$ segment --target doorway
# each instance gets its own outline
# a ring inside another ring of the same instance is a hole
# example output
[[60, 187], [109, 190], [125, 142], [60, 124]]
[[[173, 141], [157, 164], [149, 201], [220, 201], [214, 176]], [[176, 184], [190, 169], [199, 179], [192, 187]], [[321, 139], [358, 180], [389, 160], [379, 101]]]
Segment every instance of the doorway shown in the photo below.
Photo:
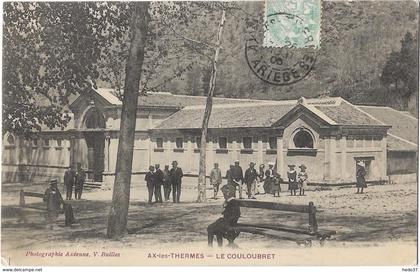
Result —
[[84, 124], [85, 130], [83, 131], [83, 135], [87, 145], [87, 156], [88, 178], [93, 180], [95, 182], [102, 182], [103, 178], [104, 167], [105, 153], [104, 155], [105, 147], [105, 137], [104, 130], [106, 126], [104, 117], [100, 111], [96, 107], [92, 107], [86, 114]]
[[103, 132], [84, 132], [84, 137], [86, 141], [88, 149], [87, 155], [88, 169], [88, 177], [95, 182], [102, 182], [102, 175], [104, 171], [104, 160], [105, 136]]

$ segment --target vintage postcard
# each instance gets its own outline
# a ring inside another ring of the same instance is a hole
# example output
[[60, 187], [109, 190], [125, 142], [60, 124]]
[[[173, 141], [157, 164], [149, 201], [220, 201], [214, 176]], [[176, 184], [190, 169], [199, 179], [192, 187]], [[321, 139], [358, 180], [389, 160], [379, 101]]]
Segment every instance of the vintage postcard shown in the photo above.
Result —
[[263, 1], [117, 2], [3, 2], [1, 225], [1, 261], [3, 266], [130, 266], [187, 265], [342, 266], [346, 265], [417, 266], [418, 196], [418, 121], [419, 4], [415, 1], [366, 1], [267, 0]]

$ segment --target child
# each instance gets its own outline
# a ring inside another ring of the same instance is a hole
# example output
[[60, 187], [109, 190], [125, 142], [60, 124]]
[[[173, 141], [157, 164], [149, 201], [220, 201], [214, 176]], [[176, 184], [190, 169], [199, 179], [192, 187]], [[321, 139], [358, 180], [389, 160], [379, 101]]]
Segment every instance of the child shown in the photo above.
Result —
[[288, 165], [289, 169], [289, 170], [287, 173], [288, 180], [289, 184], [289, 189], [291, 193], [291, 195], [296, 195], [296, 190], [298, 189], [297, 178], [297, 174], [295, 170], [294, 171], [295, 165]]
[[280, 194], [279, 194], [281, 191], [280, 182], [283, 181], [283, 180], [280, 175], [281, 174], [276, 173], [274, 179], [272, 190], [273, 192], [273, 196], [275, 197], [277, 192], [277, 195], [279, 198]]
[[307, 186], [307, 184], [308, 176], [306, 171], [307, 167], [303, 164], [298, 167], [301, 169], [301, 170], [298, 175], [298, 179], [299, 191], [300, 189], [299, 195], [305, 195], [305, 190]]

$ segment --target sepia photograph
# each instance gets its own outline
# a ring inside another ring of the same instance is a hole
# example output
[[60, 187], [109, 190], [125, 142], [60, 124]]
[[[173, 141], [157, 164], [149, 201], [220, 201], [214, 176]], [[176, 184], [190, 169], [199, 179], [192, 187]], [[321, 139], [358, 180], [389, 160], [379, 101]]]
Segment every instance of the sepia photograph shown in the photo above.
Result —
[[419, 2], [410, 0], [396, 1], [265, 0], [261, 1], [219, 1], [23, 2], [2, 2], [2, 157], [1, 180], [1, 266], [291, 266], [417, 266], [418, 230]]

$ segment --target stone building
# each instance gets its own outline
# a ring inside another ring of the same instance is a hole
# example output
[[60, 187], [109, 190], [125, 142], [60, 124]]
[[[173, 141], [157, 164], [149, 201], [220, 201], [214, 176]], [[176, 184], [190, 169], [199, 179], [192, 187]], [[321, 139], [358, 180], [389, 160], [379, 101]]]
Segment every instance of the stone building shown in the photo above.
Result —
[[[306, 99], [279, 101], [215, 98], [209, 126], [209, 135], [207, 147], [207, 172], [214, 162], [218, 162], [224, 172], [235, 159], [245, 168], [251, 160], [258, 164], [276, 162], [278, 172], [284, 177], [288, 164], [306, 164], [312, 182], [329, 183], [352, 182], [355, 178], [356, 161], [361, 160], [365, 162], [369, 180], [387, 180], [391, 174], [417, 173], [417, 134], [411, 131], [417, 128], [417, 119], [405, 113], [382, 107], [355, 106], [341, 98]], [[57, 176], [61, 178], [66, 167], [81, 162], [84, 168], [88, 170], [89, 178], [97, 182], [113, 180], [117, 154], [121, 107], [121, 103], [109, 89], [99, 89], [80, 96], [69, 106], [74, 117], [65, 130], [44, 130], [36, 134], [35, 138], [28, 141], [7, 133], [3, 138], [3, 162], [2, 177], [6, 182], [30, 180], [35, 181]], [[139, 98], [134, 149], [133, 174], [143, 174], [151, 163], [169, 164], [176, 159], [186, 174], [197, 175], [200, 143], [200, 130], [206, 97], [175, 95], [167, 93], [151, 93]]]

